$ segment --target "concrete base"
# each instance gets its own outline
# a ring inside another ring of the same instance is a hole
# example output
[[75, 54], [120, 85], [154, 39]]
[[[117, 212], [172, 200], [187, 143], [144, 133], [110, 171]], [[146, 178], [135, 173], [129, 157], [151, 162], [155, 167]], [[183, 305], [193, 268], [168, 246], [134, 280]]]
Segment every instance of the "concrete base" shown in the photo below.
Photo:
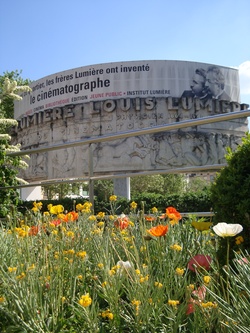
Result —
[[21, 188], [20, 192], [20, 196], [22, 200], [27, 201], [35, 201], [42, 200], [43, 198], [41, 186], [35, 186], [37, 187], [33, 187]]

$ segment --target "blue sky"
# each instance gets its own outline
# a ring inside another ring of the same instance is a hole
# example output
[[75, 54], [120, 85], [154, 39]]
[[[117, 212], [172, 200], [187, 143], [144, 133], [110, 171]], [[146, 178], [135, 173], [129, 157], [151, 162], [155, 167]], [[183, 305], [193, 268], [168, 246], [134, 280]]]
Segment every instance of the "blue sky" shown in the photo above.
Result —
[[250, 44], [249, 40], [250, 30], [250, 0], [212, 0], [208, 1], [184, 0], [128, 0], [124, 1], [100, 0], [1, 0], [0, 5], [0, 74], [6, 71], [22, 70], [22, 77], [36, 80], [48, 75], [68, 69], [95, 64], [120, 61], [141, 60], [179, 60], [194, 61], [239, 68], [241, 88], [241, 101], [250, 105]]

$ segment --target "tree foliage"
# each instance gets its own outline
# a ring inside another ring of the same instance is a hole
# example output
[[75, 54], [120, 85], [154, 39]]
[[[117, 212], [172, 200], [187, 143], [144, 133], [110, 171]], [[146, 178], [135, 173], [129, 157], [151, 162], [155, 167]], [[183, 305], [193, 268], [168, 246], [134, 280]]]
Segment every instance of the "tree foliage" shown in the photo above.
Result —
[[242, 234], [244, 238], [244, 243], [246, 248], [250, 249], [250, 198], [249, 194], [250, 184], [250, 135], [248, 132], [245, 138], [242, 139], [242, 144], [233, 152], [229, 148], [226, 156], [227, 166], [221, 170], [211, 188], [211, 199], [213, 204], [213, 208], [216, 213], [216, 218], [218, 222], [225, 221], [223, 222], [241, 224], [244, 228]]
[[88, 186], [86, 182], [82, 182], [78, 183], [57, 183], [50, 185], [44, 185], [42, 188], [44, 195], [48, 200], [57, 199], [61, 200], [69, 195], [73, 195], [81, 197], [81, 191], [84, 191], [84, 193], [88, 193]]
[[186, 185], [185, 190], [187, 192], [189, 192], [204, 191], [202, 190], [206, 191], [206, 189], [210, 187], [211, 183], [211, 181], [210, 179], [208, 180], [201, 176], [196, 176], [196, 175], [193, 177], [189, 177], [188, 182]]
[[184, 190], [184, 180], [183, 175], [173, 174], [169, 174], [163, 175], [160, 174], [156, 175], [150, 175], [131, 177], [131, 195], [134, 196], [138, 195], [141, 193], [156, 193], [160, 194], [173, 193], [177, 193], [181, 194]]
[[105, 201], [108, 202], [109, 200], [109, 198], [114, 192], [113, 180], [96, 180], [94, 183], [94, 193], [97, 199], [101, 201]]
[[[23, 159], [17, 156], [9, 156], [7, 153], [19, 151], [21, 146], [17, 145], [15, 146], [11, 144], [11, 138], [8, 132], [10, 127], [14, 126], [18, 123], [13, 119], [5, 117], [9, 115], [13, 118], [14, 108], [13, 100], [20, 100], [21, 96], [17, 93], [31, 90], [27, 85], [19, 86], [17, 81], [13, 80], [12, 77], [18, 76], [18, 72], [12, 72], [0, 77], [0, 187], [10, 187], [18, 185], [21, 180], [17, 176], [19, 169], [28, 166]], [[14, 207], [18, 204], [19, 198], [18, 192], [13, 188], [0, 189], [0, 217], [6, 216], [10, 209], [10, 207]]]
[[[0, 104], [0, 117], [9, 119], [14, 118], [14, 102], [15, 98], [16, 100], [20, 99], [20, 96], [16, 94], [18, 91], [22, 91], [23, 87], [27, 87], [23, 90], [26, 91], [28, 85], [30, 84], [30, 80], [21, 78], [21, 70], [20, 72], [16, 70], [17, 71], [6, 72], [2, 75], [0, 75], [0, 95], [2, 95], [2, 100]], [[9, 83], [8, 91], [6, 91], [6, 88]]]

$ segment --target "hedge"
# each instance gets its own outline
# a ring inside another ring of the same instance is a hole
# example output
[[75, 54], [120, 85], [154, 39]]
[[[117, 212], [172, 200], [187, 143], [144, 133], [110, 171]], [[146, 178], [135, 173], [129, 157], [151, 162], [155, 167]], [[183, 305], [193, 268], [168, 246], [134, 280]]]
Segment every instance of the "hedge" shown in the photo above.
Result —
[[[156, 207], [161, 212], [165, 212], [166, 207], [172, 206], [181, 212], [209, 212], [212, 208], [212, 204], [209, 190], [198, 192], [188, 192], [181, 195], [175, 194], [166, 194], [142, 193], [133, 197], [129, 201], [125, 198], [118, 198], [116, 205], [116, 214], [120, 214], [123, 213], [128, 214], [129, 204], [134, 201], [138, 204], [138, 210], [142, 209], [142, 202], [145, 213], [150, 213], [151, 208]], [[59, 200], [40, 200], [43, 204], [42, 212], [47, 211], [48, 204], [56, 205], [60, 204], [63, 205], [66, 211], [70, 211], [74, 210], [77, 203], [82, 203], [88, 200], [79, 198], [77, 199], [64, 198]], [[99, 201], [97, 197], [94, 198], [94, 213], [96, 214], [101, 211], [105, 212], [107, 214], [111, 213], [109, 202]], [[33, 207], [33, 201], [22, 201], [18, 207], [18, 212], [24, 213]]]

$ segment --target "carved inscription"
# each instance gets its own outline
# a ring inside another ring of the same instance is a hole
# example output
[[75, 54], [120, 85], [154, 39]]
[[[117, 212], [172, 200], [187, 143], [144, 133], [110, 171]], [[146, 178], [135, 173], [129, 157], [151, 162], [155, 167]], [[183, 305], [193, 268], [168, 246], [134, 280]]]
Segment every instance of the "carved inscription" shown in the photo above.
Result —
[[[22, 144], [22, 149], [32, 148], [82, 140], [86, 138], [111, 134], [177, 122], [188, 119], [195, 119], [216, 114], [221, 114], [238, 111], [247, 108], [246, 104], [210, 99], [205, 101], [189, 97], [178, 98], [170, 97], [163, 98], [149, 97], [143, 98], [136, 97], [132, 98], [110, 99], [82, 104], [68, 105], [39, 111], [31, 115], [27, 115], [18, 120], [18, 125], [15, 129], [16, 137], [16, 142]], [[154, 135], [138, 136], [111, 142], [94, 145], [93, 160], [95, 174], [120, 170], [125, 171], [161, 169], [165, 169], [189, 166], [199, 166], [209, 164], [216, 164], [225, 162], [226, 147], [236, 147], [241, 138], [247, 130], [247, 123], [246, 118], [217, 124], [213, 124], [176, 131], [158, 133]], [[47, 154], [34, 154], [29, 162], [30, 168], [24, 172], [26, 180], [73, 177], [80, 177], [88, 174], [88, 146], [77, 147], [52, 151]]]

